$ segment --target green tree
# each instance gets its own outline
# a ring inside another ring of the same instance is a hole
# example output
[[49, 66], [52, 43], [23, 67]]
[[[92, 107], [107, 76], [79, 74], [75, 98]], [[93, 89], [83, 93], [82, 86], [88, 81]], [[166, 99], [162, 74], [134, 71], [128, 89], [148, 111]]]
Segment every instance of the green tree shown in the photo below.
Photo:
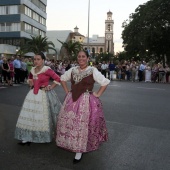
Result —
[[35, 37], [33, 36], [31, 36], [31, 39], [27, 40], [26, 44], [21, 47], [21, 50], [25, 52], [34, 52], [32, 53], [37, 54], [41, 52], [49, 52], [50, 49], [56, 51], [55, 46], [53, 43], [54, 42], [48, 41], [48, 38], [47, 37], [43, 37], [40, 35]]
[[114, 59], [114, 57], [112, 53], [104, 52], [105, 53], [101, 52], [96, 56], [96, 62], [100, 62], [105, 61], [107, 62], [115, 60]]
[[120, 52], [114, 57], [120, 61], [125, 60], [129, 60], [131, 58], [129, 57], [128, 57], [125, 51], [121, 52]]
[[58, 41], [62, 44], [62, 48], [64, 48], [66, 50], [67, 56], [69, 59], [74, 60], [77, 56], [78, 52], [82, 49], [83, 49], [83, 45], [79, 42], [78, 41], [74, 42], [71, 40], [70, 40], [67, 42], [63, 42], [59, 40]]
[[170, 6], [170, 1], [168, 0], [151, 0], [146, 3], [142, 5], [140, 5], [136, 8], [135, 13], [133, 13], [129, 16], [129, 20], [123, 21], [125, 22], [121, 25], [124, 29], [122, 33], [123, 45], [125, 49], [127, 56], [131, 57], [135, 57], [137, 54], [144, 59], [148, 60], [153, 59], [159, 61], [163, 60], [165, 53], [168, 57], [169, 62], [170, 60]]

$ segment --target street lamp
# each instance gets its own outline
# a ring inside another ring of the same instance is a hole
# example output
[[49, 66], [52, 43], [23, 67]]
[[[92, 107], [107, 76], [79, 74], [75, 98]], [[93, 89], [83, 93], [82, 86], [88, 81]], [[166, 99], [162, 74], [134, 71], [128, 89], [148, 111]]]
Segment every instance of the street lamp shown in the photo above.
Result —
[[148, 60], [148, 51], [150, 50], [146, 49], [146, 56], [145, 61]]
[[55, 58], [56, 56], [56, 60], [58, 60], [58, 56], [57, 49], [53, 55], [53, 58]]
[[90, 0], [89, 0], [88, 9], [88, 37], [87, 46], [88, 52], [90, 52], [89, 49], [89, 28], [90, 14]]
[[18, 51], [18, 47], [16, 47], [16, 54]]

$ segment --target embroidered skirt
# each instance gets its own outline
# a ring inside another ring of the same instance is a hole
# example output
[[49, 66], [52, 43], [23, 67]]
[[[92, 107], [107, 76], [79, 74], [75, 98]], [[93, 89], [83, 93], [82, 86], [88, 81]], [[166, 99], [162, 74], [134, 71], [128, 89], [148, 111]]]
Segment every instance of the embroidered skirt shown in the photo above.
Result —
[[92, 151], [98, 149], [99, 145], [103, 142], [108, 140], [108, 134], [104, 117], [103, 111], [102, 104], [99, 98], [96, 98], [94, 95], [87, 93], [82, 94], [76, 102], [73, 102], [72, 97], [72, 93], [69, 93], [66, 97], [66, 98], [60, 112], [58, 116], [57, 125], [57, 131], [56, 142], [59, 147], [69, 150], [73, 152], [87, 152]]
[[54, 135], [56, 124], [56, 117], [61, 107], [61, 104], [54, 90], [53, 90], [46, 92], [45, 91], [40, 89], [38, 93], [39, 94], [34, 95], [33, 90], [30, 90], [25, 99], [21, 110], [19, 116], [16, 126], [15, 133], [15, 137], [16, 139], [21, 140], [38, 143], [42, 143], [51, 142], [53, 137], [56, 135]]

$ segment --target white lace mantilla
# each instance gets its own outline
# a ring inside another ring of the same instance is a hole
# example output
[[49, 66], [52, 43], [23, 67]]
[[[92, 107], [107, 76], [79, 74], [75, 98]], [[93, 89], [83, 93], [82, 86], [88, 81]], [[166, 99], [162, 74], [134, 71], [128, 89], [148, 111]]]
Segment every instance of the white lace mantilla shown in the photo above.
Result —
[[82, 72], [79, 71], [78, 68], [74, 68], [72, 71], [73, 80], [75, 81], [75, 84], [79, 83], [83, 78], [87, 77], [92, 74], [93, 74], [93, 68], [88, 69]]

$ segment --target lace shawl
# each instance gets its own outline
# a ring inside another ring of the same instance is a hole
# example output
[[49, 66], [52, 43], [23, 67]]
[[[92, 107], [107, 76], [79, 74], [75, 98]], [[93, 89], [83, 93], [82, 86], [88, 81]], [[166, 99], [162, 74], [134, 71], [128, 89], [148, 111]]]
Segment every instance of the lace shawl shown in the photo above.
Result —
[[73, 79], [75, 82], [75, 84], [79, 83], [83, 78], [87, 77], [92, 74], [93, 74], [93, 68], [91, 68], [81, 72], [77, 69], [79, 68], [74, 68], [72, 71], [72, 75]]

